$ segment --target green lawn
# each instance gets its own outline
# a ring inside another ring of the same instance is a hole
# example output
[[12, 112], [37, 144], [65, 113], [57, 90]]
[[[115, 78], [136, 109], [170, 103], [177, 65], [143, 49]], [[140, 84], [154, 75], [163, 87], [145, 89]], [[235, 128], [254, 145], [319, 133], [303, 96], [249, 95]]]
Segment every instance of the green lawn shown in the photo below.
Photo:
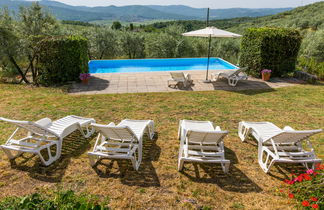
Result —
[[[0, 116], [24, 120], [37, 120], [44, 117], [55, 119], [68, 115], [77, 115], [94, 118], [100, 123], [118, 122], [123, 119], [151, 119], [155, 122], [157, 134], [156, 142], [146, 140], [144, 144], [144, 158], [139, 172], [135, 172], [127, 161], [106, 161], [95, 169], [90, 167], [87, 155], [95, 140], [95, 135], [89, 140], [83, 139], [77, 132], [64, 140], [62, 159], [49, 167], [43, 167], [35, 156], [30, 160], [19, 157], [15, 163], [10, 164], [2, 151], [0, 153], [0, 197], [29, 194], [35, 192], [44, 192], [67, 189], [98, 195], [103, 199], [109, 197], [109, 207], [116, 208], [190, 208], [206, 207], [260, 209], [281, 209], [293, 207], [293, 200], [276, 195], [276, 191], [281, 187], [282, 180], [298, 167], [273, 167], [273, 174], [267, 175], [261, 170], [257, 162], [257, 148], [255, 142], [242, 143], [237, 135], [237, 127], [240, 120], [255, 121], [270, 121], [281, 127], [288, 125], [297, 129], [315, 129], [324, 127], [324, 86], [301, 85], [292, 87], [276, 89], [272, 91], [251, 90], [238, 92], [220, 91], [130, 94], [110, 95], [89, 95], [73, 96], [66, 94], [64, 90], [52, 88], [35, 88], [18, 85], [0, 84]], [[226, 156], [231, 162], [229, 175], [224, 175], [219, 166], [187, 164], [183, 173], [177, 172], [177, 160], [179, 145], [177, 138], [178, 121], [182, 119], [209, 120], [231, 132], [225, 139]], [[311, 138], [316, 152], [320, 158], [324, 159], [324, 132]], [[0, 122], [0, 143], [4, 143], [13, 130], [13, 126]], [[195, 202], [184, 202], [191, 198]]]

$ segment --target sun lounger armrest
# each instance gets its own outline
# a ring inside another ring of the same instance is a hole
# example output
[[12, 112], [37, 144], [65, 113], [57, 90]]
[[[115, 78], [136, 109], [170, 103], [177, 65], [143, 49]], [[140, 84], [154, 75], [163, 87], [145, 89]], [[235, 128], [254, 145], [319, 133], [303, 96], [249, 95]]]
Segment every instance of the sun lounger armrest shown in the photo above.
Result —
[[221, 130], [220, 126], [216, 126], [215, 131], [221, 131]]
[[186, 75], [185, 73], [185, 77], [187, 80], [191, 80], [191, 75], [187, 73]]
[[289, 126], [285, 126], [283, 129], [283, 130], [288, 131], [295, 131], [295, 129], [293, 129], [293, 128]]
[[44, 127], [48, 127], [52, 122], [53, 121], [49, 118], [44, 118], [42, 119], [41, 119], [35, 122], [37, 124]]
[[116, 125], [112, 122], [107, 125], [95, 123], [91, 123], [91, 126], [99, 128], [105, 127], [109, 127], [107, 126], [112, 127]]
[[116, 126], [114, 122], [110, 122], [107, 126]]

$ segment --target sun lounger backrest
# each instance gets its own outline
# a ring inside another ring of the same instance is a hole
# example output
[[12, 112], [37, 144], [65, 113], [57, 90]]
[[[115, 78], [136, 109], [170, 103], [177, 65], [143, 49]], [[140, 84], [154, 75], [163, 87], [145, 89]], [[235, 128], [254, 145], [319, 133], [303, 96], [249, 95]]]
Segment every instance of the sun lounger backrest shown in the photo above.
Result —
[[111, 126], [97, 125], [93, 124], [94, 128], [107, 138], [109, 139], [118, 140], [129, 140], [129, 141], [137, 139], [136, 136], [130, 128], [126, 126]]
[[189, 143], [194, 143], [209, 144], [213, 143], [217, 144], [226, 136], [228, 132], [226, 131], [198, 131], [190, 130], [187, 132], [187, 136]]
[[172, 79], [177, 80], [185, 80], [185, 77], [183, 72], [170, 72]]
[[23, 128], [33, 133], [40, 135], [46, 135], [51, 134], [55, 136], [57, 136], [56, 134], [50, 131], [44, 127], [40, 125], [30, 121], [24, 121], [12, 120], [4, 118], [0, 118], [0, 120], [2, 120], [9, 123], [16, 125], [18, 127]]
[[278, 144], [291, 143], [296, 143], [303, 140], [308, 138], [313, 135], [322, 131], [321, 129], [317, 129], [319, 130], [314, 130], [296, 131], [284, 131], [269, 139], [264, 140], [267, 141], [271, 139], [273, 139], [274, 143]]
[[236, 71], [229, 75], [230, 76], [234, 76], [234, 75], [238, 76], [241, 72], [243, 72], [247, 69], [245, 66], [244, 68], [240, 68], [236, 70]]

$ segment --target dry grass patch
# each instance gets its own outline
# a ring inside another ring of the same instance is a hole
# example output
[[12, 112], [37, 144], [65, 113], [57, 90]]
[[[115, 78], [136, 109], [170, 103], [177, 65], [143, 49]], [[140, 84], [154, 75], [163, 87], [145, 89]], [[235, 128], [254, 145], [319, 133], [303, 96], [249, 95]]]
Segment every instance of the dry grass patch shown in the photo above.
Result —
[[[24, 86], [0, 84], [0, 116], [16, 119], [37, 120], [44, 117], [55, 119], [71, 114], [94, 118], [100, 123], [118, 122], [123, 119], [151, 119], [155, 122], [157, 135], [154, 141], [144, 140], [144, 159], [138, 173], [134, 171], [128, 161], [102, 161], [93, 169], [89, 164], [87, 153], [94, 143], [95, 135], [88, 140], [76, 132], [64, 140], [62, 158], [49, 167], [41, 166], [37, 157], [24, 156], [9, 164], [3, 152], [0, 152], [0, 197], [15, 195], [22, 195], [45, 190], [69, 189], [101, 196], [110, 200], [109, 206], [113, 208], [176, 208], [220, 208], [273, 209], [292, 208], [291, 200], [276, 195], [276, 190], [284, 178], [288, 177], [291, 171], [299, 168], [289, 166], [273, 167], [273, 174], [267, 175], [262, 171], [257, 162], [257, 148], [255, 142], [242, 143], [237, 135], [237, 127], [240, 120], [259, 121], [270, 121], [281, 127], [287, 125], [299, 129], [315, 129], [324, 127], [324, 86], [303, 85], [269, 91], [255, 90], [236, 92], [219, 91], [199, 92], [153, 93], [110, 95], [92, 95], [72, 96], [59, 89], [49, 88], [32, 88]], [[210, 120], [223, 129], [229, 130], [230, 134], [225, 138], [226, 158], [231, 160], [229, 175], [224, 175], [218, 165], [186, 164], [184, 173], [177, 172], [177, 161], [179, 145], [177, 138], [178, 123], [180, 119]], [[311, 139], [320, 158], [324, 159], [324, 134], [322, 133]], [[12, 131], [13, 126], [0, 122], [0, 143], [4, 143]]]

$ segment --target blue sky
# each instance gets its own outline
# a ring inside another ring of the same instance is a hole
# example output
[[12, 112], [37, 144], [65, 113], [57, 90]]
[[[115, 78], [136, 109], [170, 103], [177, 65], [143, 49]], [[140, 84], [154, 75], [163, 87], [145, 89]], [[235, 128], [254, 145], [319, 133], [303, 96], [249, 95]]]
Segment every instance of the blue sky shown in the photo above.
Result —
[[266, 8], [289, 7], [295, 7], [321, 1], [319, 0], [176, 0], [178, 1], [172, 0], [57, 0], [57, 1], [68, 4], [72, 5], [97, 6], [102, 6], [115, 5], [117, 6], [130, 5], [185, 5], [193, 7], [202, 8], [208, 7], [213, 8], [231, 8], [235, 7], [254, 8]]

